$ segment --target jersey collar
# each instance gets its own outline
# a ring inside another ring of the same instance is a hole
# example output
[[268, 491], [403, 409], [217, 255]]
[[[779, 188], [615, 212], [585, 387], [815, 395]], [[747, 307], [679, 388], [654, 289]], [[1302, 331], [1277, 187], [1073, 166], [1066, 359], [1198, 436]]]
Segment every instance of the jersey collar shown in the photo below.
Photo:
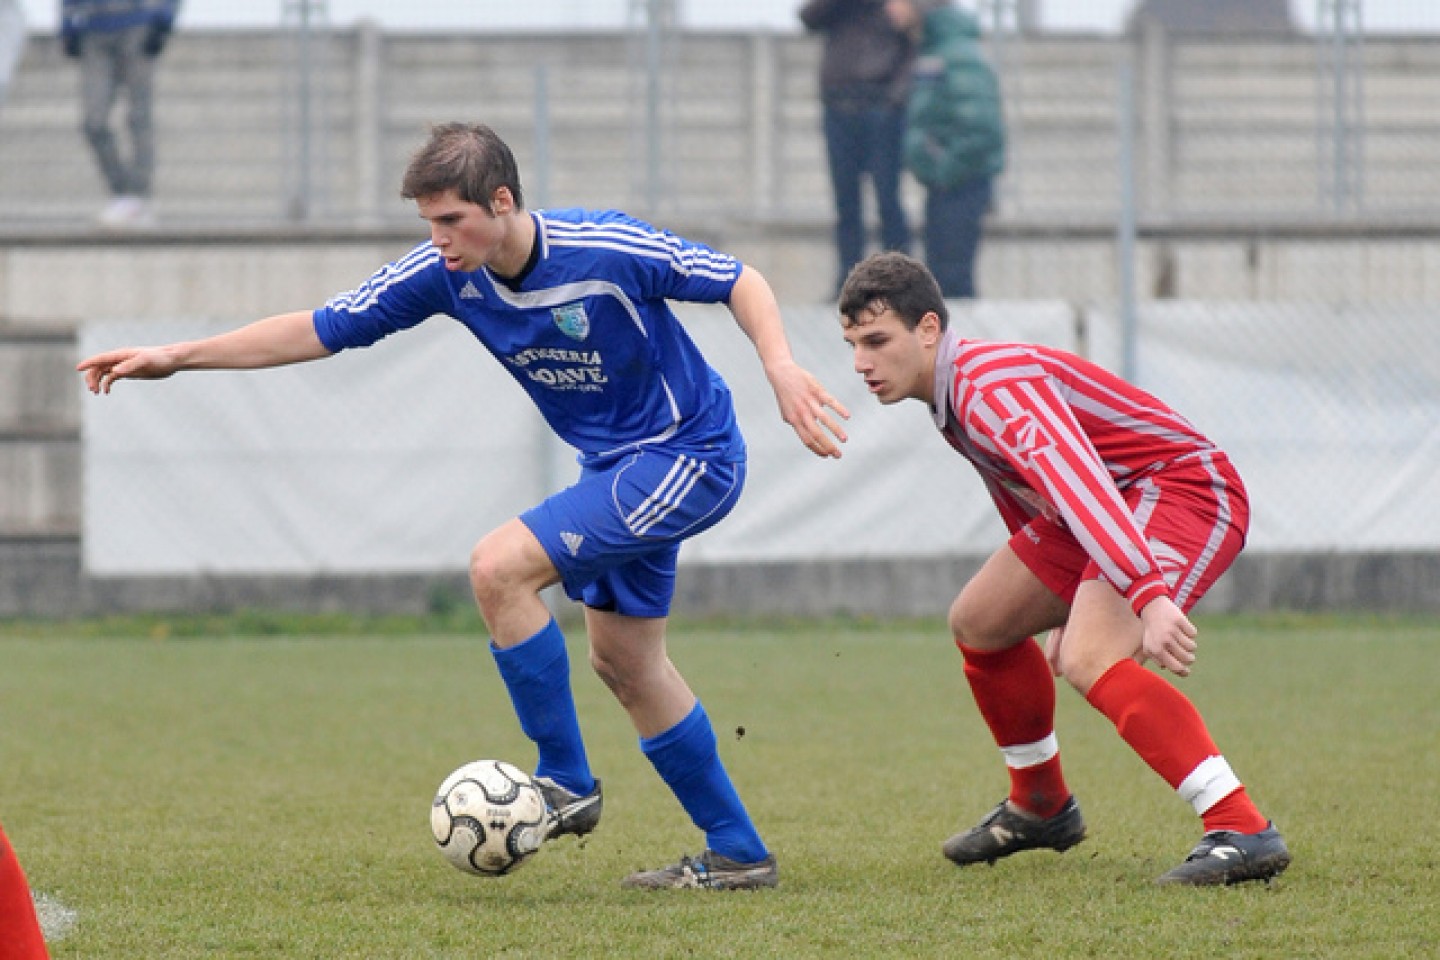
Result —
[[961, 348], [961, 338], [955, 330], [946, 328], [937, 346], [934, 372], [933, 403], [931, 407], [932, 417], [938, 429], [944, 430], [950, 416], [951, 402], [950, 390], [953, 383], [955, 363]]

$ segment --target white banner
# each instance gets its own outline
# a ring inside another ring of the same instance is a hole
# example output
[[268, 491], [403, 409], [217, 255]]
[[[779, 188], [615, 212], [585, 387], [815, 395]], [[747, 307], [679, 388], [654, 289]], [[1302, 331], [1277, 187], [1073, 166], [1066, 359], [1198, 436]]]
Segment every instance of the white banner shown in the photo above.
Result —
[[[99, 575], [462, 571], [476, 540], [574, 477], [573, 452], [554, 439], [520, 389], [460, 326], [439, 316], [371, 348], [289, 368], [249, 372], [190, 372], [159, 383], [121, 382], [110, 396], [84, 399], [84, 560], [88, 572]], [[1232, 454], [1253, 495], [1252, 549], [1345, 551], [1440, 547], [1440, 328], [1423, 309], [1334, 311], [1311, 305], [1147, 304], [1140, 319], [1138, 383], [1167, 400]], [[686, 546], [685, 562], [985, 554], [1001, 541], [1004, 531], [973, 470], [940, 439], [921, 403], [882, 409], [855, 374], [832, 307], [814, 306], [785, 311], [794, 352], [851, 410], [850, 441], [840, 462], [815, 459], [783, 423], [749, 341], [722, 307], [677, 307], [697, 343], [731, 385], [752, 456], [747, 490], [731, 517]], [[977, 338], [1039, 341], [1082, 352], [1118, 369], [1120, 327], [1113, 314], [1054, 302], [985, 302], [955, 306], [952, 324]], [[82, 355], [125, 343], [170, 341], [217, 332], [213, 324], [93, 323], [82, 332]]]

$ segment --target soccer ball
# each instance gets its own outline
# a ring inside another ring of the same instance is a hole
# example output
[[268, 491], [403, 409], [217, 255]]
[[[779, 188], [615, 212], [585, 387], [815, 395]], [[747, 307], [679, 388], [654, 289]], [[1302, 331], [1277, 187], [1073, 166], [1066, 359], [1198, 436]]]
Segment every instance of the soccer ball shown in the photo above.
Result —
[[483, 877], [500, 877], [516, 870], [536, 854], [546, 838], [547, 814], [545, 800], [533, 779], [518, 767], [500, 760], [478, 760], [459, 767], [442, 782], [432, 803], [431, 824], [434, 840], [444, 857], [460, 871]]

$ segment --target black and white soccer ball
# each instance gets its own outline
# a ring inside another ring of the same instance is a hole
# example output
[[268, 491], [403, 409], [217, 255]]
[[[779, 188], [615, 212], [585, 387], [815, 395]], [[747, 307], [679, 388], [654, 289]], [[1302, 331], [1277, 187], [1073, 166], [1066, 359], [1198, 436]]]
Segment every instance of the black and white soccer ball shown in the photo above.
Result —
[[432, 805], [431, 824], [434, 840], [445, 858], [460, 871], [483, 877], [498, 877], [509, 874], [533, 858], [545, 840], [548, 817], [544, 798], [531, 776], [508, 762], [487, 759], [467, 763], [455, 770], [441, 783]]

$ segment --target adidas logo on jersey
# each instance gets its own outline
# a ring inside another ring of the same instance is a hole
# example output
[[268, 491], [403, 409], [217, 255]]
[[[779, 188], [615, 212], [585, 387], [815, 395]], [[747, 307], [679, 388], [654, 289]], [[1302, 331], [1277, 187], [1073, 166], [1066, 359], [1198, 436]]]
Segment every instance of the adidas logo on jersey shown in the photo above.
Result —
[[473, 280], [467, 280], [466, 284], [460, 289], [459, 296], [460, 299], [484, 299], [483, 295], [475, 285]]
[[562, 531], [560, 535], [572, 556], [577, 556], [584, 540], [584, 536], [568, 531]]

